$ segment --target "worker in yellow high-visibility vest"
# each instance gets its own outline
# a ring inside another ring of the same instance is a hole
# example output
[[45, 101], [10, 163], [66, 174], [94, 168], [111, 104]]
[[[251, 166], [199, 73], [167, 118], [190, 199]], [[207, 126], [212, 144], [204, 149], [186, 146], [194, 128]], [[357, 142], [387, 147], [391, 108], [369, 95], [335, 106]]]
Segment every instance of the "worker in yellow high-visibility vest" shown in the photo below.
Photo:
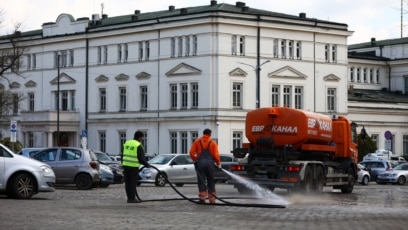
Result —
[[136, 187], [138, 182], [139, 172], [139, 167], [141, 163], [146, 167], [150, 167], [150, 166], [145, 157], [144, 148], [141, 142], [144, 136], [141, 131], [136, 131], [134, 134], [134, 138], [125, 142], [123, 146], [122, 160], [122, 164], [124, 172], [124, 177], [125, 189], [127, 197], [127, 203], [139, 203], [140, 201], [136, 199]]

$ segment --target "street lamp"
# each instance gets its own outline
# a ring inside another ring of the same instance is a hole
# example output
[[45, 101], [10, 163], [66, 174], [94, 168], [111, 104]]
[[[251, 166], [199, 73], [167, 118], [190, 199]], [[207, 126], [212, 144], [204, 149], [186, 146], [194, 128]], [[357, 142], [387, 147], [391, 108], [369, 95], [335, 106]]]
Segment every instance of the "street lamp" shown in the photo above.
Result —
[[57, 98], [56, 96], [57, 102], [57, 146], [61, 145], [60, 144], [60, 126], [59, 128], [60, 124], [60, 55], [61, 54], [57, 53]]
[[248, 64], [240, 62], [237, 62], [237, 63], [249, 66], [253, 68], [256, 73], [256, 108], [260, 108], [260, 76], [261, 66], [271, 61], [269, 60], [267, 60], [262, 63], [256, 66], [255, 66]]

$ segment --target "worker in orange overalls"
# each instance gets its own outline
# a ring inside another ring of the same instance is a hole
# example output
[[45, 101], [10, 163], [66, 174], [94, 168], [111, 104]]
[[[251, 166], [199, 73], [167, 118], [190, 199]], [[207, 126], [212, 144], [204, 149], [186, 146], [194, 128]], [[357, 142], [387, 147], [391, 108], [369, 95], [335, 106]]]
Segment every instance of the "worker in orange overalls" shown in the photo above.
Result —
[[210, 203], [214, 204], [216, 199], [215, 196], [216, 195], [214, 174], [215, 168], [214, 162], [217, 167], [221, 169], [220, 157], [217, 143], [211, 139], [211, 129], [204, 129], [202, 138], [197, 138], [194, 142], [190, 149], [189, 153], [191, 158], [195, 163], [195, 167], [197, 175], [199, 195], [199, 201], [204, 204], [208, 197]]

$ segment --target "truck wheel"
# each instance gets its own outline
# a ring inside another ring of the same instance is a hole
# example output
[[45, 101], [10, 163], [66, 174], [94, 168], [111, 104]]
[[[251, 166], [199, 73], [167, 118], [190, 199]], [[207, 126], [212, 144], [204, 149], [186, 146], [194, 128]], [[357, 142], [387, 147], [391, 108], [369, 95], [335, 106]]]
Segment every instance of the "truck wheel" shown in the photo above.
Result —
[[342, 193], [351, 193], [353, 190], [355, 178], [354, 177], [354, 171], [350, 166], [347, 171], [348, 172], [348, 176], [347, 181], [348, 179], [348, 184], [343, 186], [341, 186], [341, 189], [340, 187]]
[[314, 189], [316, 192], [321, 193], [323, 191], [324, 183], [324, 175], [323, 168], [319, 166], [319, 167], [316, 168], [316, 176]]
[[313, 176], [312, 171], [310, 167], [311, 166], [307, 166], [305, 170], [305, 175], [302, 184], [301, 189], [305, 192], [307, 193], [312, 191], [313, 187]]

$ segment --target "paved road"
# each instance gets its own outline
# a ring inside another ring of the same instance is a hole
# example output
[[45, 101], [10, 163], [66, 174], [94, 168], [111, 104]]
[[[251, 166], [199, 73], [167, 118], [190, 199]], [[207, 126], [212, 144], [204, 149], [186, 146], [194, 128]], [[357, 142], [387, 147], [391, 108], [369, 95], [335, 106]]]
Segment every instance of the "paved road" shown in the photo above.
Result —
[[[266, 200], [242, 199], [235, 199], [240, 194], [229, 184], [217, 184], [218, 197], [231, 198], [227, 201], [242, 203], [256, 203], [281, 204], [282, 200], [288, 203], [285, 208], [275, 209], [271, 208], [198, 205], [185, 200], [161, 201], [153, 201], [136, 204], [127, 204], [126, 200], [123, 185], [116, 185], [105, 188], [98, 188], [86, 191], [80, 191], [72, 187], [59, 188], [53, 193], [45, 193], [36, 195], [30, 200], [14, 200], [0, 195], [0, 229], [172, 229], [290, 229], [328, 229], [332, 230], [345, 229], [349, 230], [356, 229], [390, 229], [394, 230], [407, 229], [408, 201], [408, 186], [380, 185], [371, 182], [369, 186], [356, 186], [352, 194], [343, 194], [326, 187], [322, 194], [316, 195], [303, 195], [287, 194], [285, 190], [275, 190], [276, 197]], [[145, 200], [154, 199], [164, 199], [181, 198], [169, 186], [163, 187], [156, 187], [152, 185], [144, 184], [138, 188], [140, 197]], [[189, 197], [196, 198], [197, 189], [195, 185], [185, 185], [178, 190]]]

